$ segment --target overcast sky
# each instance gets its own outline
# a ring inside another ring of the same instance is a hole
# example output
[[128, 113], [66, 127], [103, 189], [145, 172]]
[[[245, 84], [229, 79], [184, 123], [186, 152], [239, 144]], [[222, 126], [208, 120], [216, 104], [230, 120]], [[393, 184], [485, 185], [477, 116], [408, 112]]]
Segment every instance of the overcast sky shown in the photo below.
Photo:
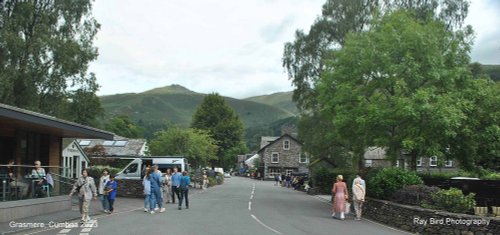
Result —
[[[281, 64], [284, 42], [293, 41], [295, 29], [307, 30], [321, 12], [321, 6], [327, 0], [193, 0], [189, 1], [159, 0], [144, 0], [140, 1], [122, 0], [98, 0], [94, 2], [93, 15], [101, 25], [95, 44], [99, 49], [99, 58], [91, 64], [90, 71], [95, 72], [101, 88], [97, 95], [104, 95], [133, 92], [137, 93], [173, 84], [178, 84], [196, 92], [205, 93], [217, 92], [224, 96], [240, 98], [294, 90]], [[474, 27], [476, 38], [472, 53], [472, 60], [485, 64], [500, 64], [500, 0], [472, 0], [469, 16], [466, 22]]]

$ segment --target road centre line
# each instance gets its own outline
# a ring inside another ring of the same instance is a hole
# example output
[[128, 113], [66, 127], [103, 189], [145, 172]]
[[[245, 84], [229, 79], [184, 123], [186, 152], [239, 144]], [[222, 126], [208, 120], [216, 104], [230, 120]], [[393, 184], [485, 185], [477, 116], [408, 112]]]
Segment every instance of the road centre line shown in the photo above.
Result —
[[248, 210], [251, 211], [251, 207], [252, 203], [251, 200], [248, 204]]
[[251, 217], [257, 222], [264, 227], [268, 229], [277, 234], [282, 234], [282, 233], [272, 228], [260, 221], [257, 217], [252, 214], [251, 213]]

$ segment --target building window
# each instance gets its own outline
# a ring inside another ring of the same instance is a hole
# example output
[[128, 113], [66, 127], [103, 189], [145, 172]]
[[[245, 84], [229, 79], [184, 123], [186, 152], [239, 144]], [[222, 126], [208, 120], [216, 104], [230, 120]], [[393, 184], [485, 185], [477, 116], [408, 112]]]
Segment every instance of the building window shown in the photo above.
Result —
[[423, 166], [422, 165], [422, 158], [418, 158], [416, 162], [416, 165], [419, 167]]
[[433, 166], [433, 167], [437, 166], [437, 156], [432, 156], [431, 158], [430, 156], [429, 162], [429, 166]]
[[373, 160], [369, 159], [368, 159], [366, 160], [365, 161], [365, 167], [372, 167], [373, 165]]
[[102, 145], [105, 146], [113, 146], [114, 142], [115, 141], [104, 141]]
[[83, 140], [79, 141], [79, 144], [82, 146], [86, 146], [90, 145], [91, 141], [89, 140]]
[[447, 160], [445, 163], [445, 167], [453, 167], [453, 161], [451, 160]]
[[286, 169], [286, 175], [290, 175], [295, 171], [293, 169]]
[[308, 163], [308, 156], [307, 158], [306, 154], [303, 154], [299, 153], [299, 163]]
[[119, 141], [115, 141], [113, 145], [118, 147], [122, 147], [126, 146], [126, 145], [128, 141], [121, 140]]
[[275, 152], [273, 152], [271, 158], [271, 163], [278, 163], [279, 161], [279, 153]]
[[281, 173], [280, 168], [269, 168], [268, 170], [269, 176], [273, 176], [274, 177], [276, 175], [280, 175]]
[[284, 140], [283, 143], [283, 149], [285, 150], [289, 150], [290, 148], [290, 144], [289, 140]]

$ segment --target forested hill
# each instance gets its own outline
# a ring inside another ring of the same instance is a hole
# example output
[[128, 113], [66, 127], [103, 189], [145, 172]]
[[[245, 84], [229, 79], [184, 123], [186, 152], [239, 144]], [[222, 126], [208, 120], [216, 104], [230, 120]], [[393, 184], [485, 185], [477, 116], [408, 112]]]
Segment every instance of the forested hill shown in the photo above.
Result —
[[[100, 97], [102, 105], [105, 111], [104, 121], [116, 116], [123, 115], [127, 115], [139, 125], [145, 129], [145, 137], [150, 138], [154, 132], [162, 128], [166, 121], [177, 124], [182, 127], [188, 127], [191, 122], [191, 118], [205, 96], [205, 94], [197, 93], [178, 85], [172, 85], [155, 89], [140, 93], [129, 93], [104, 96]], [[239, 115], [244, 125], [245, 129], [266, 126], [277, 121], [295, 116], [295, 114], [283, 108], [249, 100], [241, 100], [228, 97], [224, 97], [226, 101]]]
[[290, 92], [282, 92], [274, 93], [270, 95], [264, 95], [251, 97], [244, 99], [246, 100], [266, 104], [283, 109], [295, 114], [298, 114], [299, 112], [295, 102], [292, 101], [293, 91], [288, 91]]
[[485, 73], [489, 75], [491, 79], [497, 82], [500, 82], [500, 65], [481, 65], [484, 72]]

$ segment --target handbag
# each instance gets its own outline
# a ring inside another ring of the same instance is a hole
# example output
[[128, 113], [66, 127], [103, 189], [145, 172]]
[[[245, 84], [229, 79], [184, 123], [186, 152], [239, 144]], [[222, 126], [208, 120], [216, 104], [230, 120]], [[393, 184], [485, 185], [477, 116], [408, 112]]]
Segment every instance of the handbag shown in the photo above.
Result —
[[350, 204], [347, 200], [345, 203], [345, 214], [349, 214], [350, 212], [351, 202]]

